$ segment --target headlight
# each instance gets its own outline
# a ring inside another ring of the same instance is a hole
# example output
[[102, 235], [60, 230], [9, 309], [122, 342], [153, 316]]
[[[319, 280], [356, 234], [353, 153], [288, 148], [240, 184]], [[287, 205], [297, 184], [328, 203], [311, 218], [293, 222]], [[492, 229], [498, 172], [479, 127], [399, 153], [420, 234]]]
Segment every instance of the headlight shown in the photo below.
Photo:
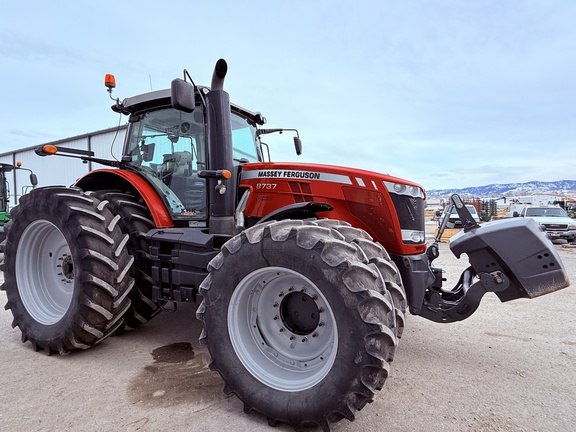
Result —
[[401, 195], [405, 195], [410, 196], [416, 198], [424, 198], [424, 192], [419, 187], [415, 186], [411, 186], [399, 183], [384, 181], [383, 182], [385, 186], [389, 192]]
[[404, 242], [417, 243], [424, 243], [425, 239], [425, 235], [424, 231], [410, 230], [402, 229], [402, 239]]

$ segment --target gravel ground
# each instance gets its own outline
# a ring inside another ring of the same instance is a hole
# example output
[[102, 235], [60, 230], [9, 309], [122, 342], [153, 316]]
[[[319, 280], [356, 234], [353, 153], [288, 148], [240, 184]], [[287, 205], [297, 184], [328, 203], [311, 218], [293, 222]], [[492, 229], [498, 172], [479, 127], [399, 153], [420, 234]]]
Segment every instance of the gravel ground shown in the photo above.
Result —
[[[361, 411], [354, 422], [343, 421], [333, 426], [333, 431], [573, 431], [576, 424], [576, 299], [574, 286], [534, 300], [520, 300], [502, 304], [493, 293], [486, 296], [477, 312], [466, 321], [454, 324], [437, 324], [411, 315], [393, 363], [391, 375], [376, 400]], [[63, 357], [34, 353], [29, 343], [21, 344], [19, 330], [11, 328], [12, 317], [9, 311], [0, 310], [0, 431], [6, 431], [169, 431], [272, 431], [265, 419], [257, 415], [244, 415], [242, 405], [236, 398], [223, 395], [220, 377], [207, 369], [208, 355], [198, 343], [200, 328], [194, 317], [196, 305], [179, 305], [177, 313], [164, 312], [142, 328], [124, 335], [111, 337], [95, 348]], [[447, 243], [443, 243], [437, 264], [446, 269], [447, 284], [452, 286], [467, 263], [450, 254]], [[576, 281], [576, 249], [556, 245], [572, 281]], [[0, 291], [0, 304], [6, 304], [6, 294]], [[286, 426], [278, 426], [277, 431], [293, 430]]]

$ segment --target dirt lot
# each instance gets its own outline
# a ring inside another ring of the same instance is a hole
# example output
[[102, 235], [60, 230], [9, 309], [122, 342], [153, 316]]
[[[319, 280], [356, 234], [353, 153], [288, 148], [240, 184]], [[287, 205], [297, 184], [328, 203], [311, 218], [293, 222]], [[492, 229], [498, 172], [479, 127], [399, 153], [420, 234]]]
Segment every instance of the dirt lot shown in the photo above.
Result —
[[[359, 413], [356, 422], [342, 421], [334, 426], [334, 431], [573, 431], [576, 424], [576, 298], [574, 286], [559, 292], [533, 300], [520, 300], [502, 305], [494, 295], [487, 295], [477, 313], [465, 322], [454, 324], [435, 324], [418, 317], [410, 316], [388, 380], [374, 402]], [[176, 313], [164, 312], [144, 327], [128, 334], [109, 338], [96, 348], [63, 357], [34, 353], [29, 343], [21, 344], [19, 330], [11, 328], [11, 313], [0, 309], [0, 431], [54, 431], [71, 430], [94, 431], [216, 431], [227, 430], [256, 432], [273, 430], [261, 416], [244, 414], [242, 405], [236, 398], [223, 395], [220, 377], [208, 370], [206, 352], [198, 343], [200, 328], [194, 317], [195, 305], [182, 305]], [[453, 285], [466, 264], [455, 259], [444, 242], [437, 263], [447, 270], [448, 283]], [[557, 246], [571, 279], [576, 283], [576, 249]], [[6, 304], [5, 292], [0, 292], [0, 304]], [[277, 431], [293, 430], [283, 425]]]

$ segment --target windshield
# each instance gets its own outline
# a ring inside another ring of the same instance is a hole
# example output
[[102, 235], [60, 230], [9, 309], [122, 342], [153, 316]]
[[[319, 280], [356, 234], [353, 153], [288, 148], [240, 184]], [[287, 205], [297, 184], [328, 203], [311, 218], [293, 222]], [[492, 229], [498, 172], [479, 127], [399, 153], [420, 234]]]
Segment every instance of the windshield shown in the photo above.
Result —
[[257, 144], [255, 127], [246, 119], [237, 115], [233, 114], [231, 119], [232, 127], [233, 157], [235, 161], [235, 165], [246, 162], [258, 162], [263, 160], [261, 155], [260, 148]]
[[526, 208], [526, 216], [539, 217], [568, 217], [567, 213], [562, 209], [558, 207], [553, 207], [549, 208]]
[[[131, 124], [127, 141], [127, 151], [124, 160], [127, 165], [141, 172], [163, 195], [173, 218], [203, 219], [207, 217], [207, 202], [206, 181], [197, 175], [199, 170], [210, 169], [205, 142], [204, 114], [200, 108], [188, 113], [168, 108], [142, 113], [139, 121]], [[255, 128], [244, 118], [232, 113], [232, 125], [233, 157], [236, 165], [246, 162], [255, 162], [261, 160], [255, 137]]]

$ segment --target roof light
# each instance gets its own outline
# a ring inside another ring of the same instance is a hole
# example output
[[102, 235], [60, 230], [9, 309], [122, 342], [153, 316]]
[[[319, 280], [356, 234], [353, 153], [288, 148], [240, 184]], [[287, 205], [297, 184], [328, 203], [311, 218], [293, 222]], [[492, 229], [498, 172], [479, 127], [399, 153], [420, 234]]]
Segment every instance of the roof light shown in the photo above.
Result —
[[105, 85], [108, 89], [108, 90], [110, 93], [115, 86], [116, 86], [115, 79], [114, 75], [110, 74], [106, 74], [105, 77]]

